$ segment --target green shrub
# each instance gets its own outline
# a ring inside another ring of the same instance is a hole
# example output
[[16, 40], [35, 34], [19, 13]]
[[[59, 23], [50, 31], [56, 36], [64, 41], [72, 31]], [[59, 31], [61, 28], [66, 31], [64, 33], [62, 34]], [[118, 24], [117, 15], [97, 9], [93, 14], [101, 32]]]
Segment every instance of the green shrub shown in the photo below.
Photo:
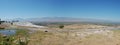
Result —
[[60, 25], [59, 28], [62, 29], [64, 28], [64, 25]]
[[[9, 36], [0, 36], [0, 45], [28, 45], [29, 40], [28, 39], [27, 37], [23, 38], [22, 37], [20, 38], [21, 37]], [[24, 40], [24, 41], [23, 42], [23, 40]]]

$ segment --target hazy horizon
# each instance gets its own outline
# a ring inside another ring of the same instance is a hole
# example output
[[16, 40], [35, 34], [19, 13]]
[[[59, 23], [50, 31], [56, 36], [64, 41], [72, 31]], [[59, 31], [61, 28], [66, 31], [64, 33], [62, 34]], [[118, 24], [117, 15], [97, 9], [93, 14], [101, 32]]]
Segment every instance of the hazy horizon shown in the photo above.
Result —
[[31, 18], [35, 18], [50, 17], [65, 17], [80, 18], [84, 18], [97, 19], [108, 20], [115, 21], [119, 21], [120, 23], [119, 18], [120, 20], [119, 16], [120, 18], [120, 5], [119, 7], [120, 1], [118, 0], [0, 0], [0, 18], [5, 19], [24, 18], [22, 19]]

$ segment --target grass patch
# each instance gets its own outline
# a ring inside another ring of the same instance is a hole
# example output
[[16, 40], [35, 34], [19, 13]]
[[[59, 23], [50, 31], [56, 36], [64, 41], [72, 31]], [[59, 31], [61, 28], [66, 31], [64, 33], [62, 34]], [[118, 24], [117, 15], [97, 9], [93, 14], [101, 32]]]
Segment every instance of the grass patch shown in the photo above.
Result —
[[30, 41], [29, 45], [38, 45], [39, 44], [40, 45], [44, 38], [45, 40], [46, 37], [50, 37], [54, 35], [53, 34], [48, 32], [38, 31], [30, 35]]
[[28, 36], [29, 31], [27, 30], [16, 30], [16, 34], [15, 35], [27, 36]]
[[1, 34], [0, 37], [0, 45], [28, 45], [29, 40], [28, 39], [28, 30], [16, 30], [16, 34], [15, 35], [5, 36]]

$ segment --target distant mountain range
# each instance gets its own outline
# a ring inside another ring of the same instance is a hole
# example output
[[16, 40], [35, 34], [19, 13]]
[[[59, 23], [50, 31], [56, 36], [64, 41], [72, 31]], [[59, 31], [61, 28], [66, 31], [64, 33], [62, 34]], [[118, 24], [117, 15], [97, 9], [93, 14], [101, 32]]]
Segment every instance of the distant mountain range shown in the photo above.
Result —
[[65, 17], [44, 17], [42, 18], [30, 18], [26, 19], [18, 18], [12, 20], [16, 20], [23, 21], [36, 22], [87, 22], [100, 23], [120, 23], [120, 22], [114, 21], [102, 20], [98, 19], [94, 19], [82, 18], [77, 18]]

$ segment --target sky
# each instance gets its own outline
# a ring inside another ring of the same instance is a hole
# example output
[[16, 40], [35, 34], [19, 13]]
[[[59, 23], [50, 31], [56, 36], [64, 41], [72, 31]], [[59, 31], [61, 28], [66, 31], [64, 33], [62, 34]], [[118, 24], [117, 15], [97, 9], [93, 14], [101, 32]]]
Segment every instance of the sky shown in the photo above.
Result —
[[120, 21], [119, 18], [120, 20], [120, 1], [118, 0], [0, 0], [0, 18], [5, 19], [21, 18], [34, 18], [49, 17], [67, 17], [82, 18], [89, 18], [96, 19], [111, 20]]

